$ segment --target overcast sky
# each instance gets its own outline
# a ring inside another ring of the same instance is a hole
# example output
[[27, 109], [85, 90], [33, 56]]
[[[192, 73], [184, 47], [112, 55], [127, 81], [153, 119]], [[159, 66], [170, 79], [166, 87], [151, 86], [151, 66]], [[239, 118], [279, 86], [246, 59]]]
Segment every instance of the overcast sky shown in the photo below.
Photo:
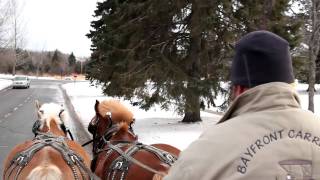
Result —
[[92, 16], [96, 7], [97, 0], [17, 0], [22, 6], [22, 17], [26, 31], [26, 38], [25, 46], [27, 49], [40, 50], [53, 50], [58, 49], [65, 53], [69, 53], [73, 52], [77, 56], [90, 56], [90, 49], [91, 41], [85, 35], [90, 31], [90, 23], [93, 19]]

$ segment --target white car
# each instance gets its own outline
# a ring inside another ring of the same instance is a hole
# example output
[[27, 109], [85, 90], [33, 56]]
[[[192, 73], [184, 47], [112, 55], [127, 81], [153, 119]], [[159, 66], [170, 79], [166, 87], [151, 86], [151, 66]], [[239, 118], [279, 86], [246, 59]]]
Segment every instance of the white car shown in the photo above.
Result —
[[25, 76], [18, 76], [14, 77], [13, 81], [12, 88], [21, 88], [19, 87], [25, 88], [29, 88], [30, 86], [30, 81], [29, 77]]
[[64, 80], [69, 81], [73, 80], [72, 77], [65, 77]]

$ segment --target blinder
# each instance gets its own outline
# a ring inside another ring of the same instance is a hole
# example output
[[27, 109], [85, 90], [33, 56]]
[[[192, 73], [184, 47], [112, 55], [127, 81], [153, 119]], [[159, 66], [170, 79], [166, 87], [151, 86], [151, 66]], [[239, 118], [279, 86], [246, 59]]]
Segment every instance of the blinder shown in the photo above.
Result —
[[[105, 141], [109, 141], [113, 134], [118, 128], [118, 125], [113, 123], [112, 119], [111, 118], [111, 114], [107, 114], [107, 118], [109, 122], [109, 124], [105, 131], [102, 135], [98, 135], [97, 132], [97, 131], [101, 116], [97, 113], [95, 117], [95, 118], [92, 119], [88, 126], [88, 131], [93, 135], [93, 139], [83, 144], [82, 146], [84, 146], [92, 142], [93, 142], [93, 152], [95, 152], [102, 146], [107, 142]], [[134, 119], [129, 125], [129, 131], [134, 135], [133, 127], [132, 127], [135, 121]]]
[[60, 111], [58, 117], [59, 115], [60, 120], [62, 117], [61, 116], [64, 111], [64, 109], [60, 109], [62, 110]]
[[97, 126], [98, 118], [99, 118], [96, 114], [96, 117], [93, 121], [93, 118], [91, 122], [90, 122], [88, 126], [88, 130], [91, 134], [95, 134], [95, 133], [97, 130]]
[[35, 136], [37, 136], [39, 131], [38, 131], [41, 125], [41, 121], [40, 120], [36, 120], [34, 123], [32, 128], [32, 132], [33, 132]]

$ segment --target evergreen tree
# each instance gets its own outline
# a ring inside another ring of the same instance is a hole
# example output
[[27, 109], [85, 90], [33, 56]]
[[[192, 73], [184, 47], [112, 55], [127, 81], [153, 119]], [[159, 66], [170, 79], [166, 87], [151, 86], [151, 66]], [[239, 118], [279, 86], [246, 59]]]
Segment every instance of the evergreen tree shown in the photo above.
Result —
[[279, 35], [288, 41], [292, 50], [296, 46], [301, 42], [300, 26], [304, 23], [299, 18], [300, 14], [296, 14], [291, 12], [293, 4], [292, 0], [279, 0], [275, 1], [271, 0], [260, 2], [262, 1], [250, 0], [238, 0], [235, 6], [236, 7], [235, 16], [237, 28], [241, 34], [246, 33], [257, 30], [267, 30], [275, 33]]
[[51, 73], [56, 74], [60, 74], [62, 73], [61, 62], [61, 53], [60, 51], [56, 49], [53, 54], [51, 60]]
[[69, 56], [68, 58], [69, 72], [70, 73], [74, 72], [75, 70], [76, 63], [76, 59], [73, 53], [73, 51]]
[[89, 65], [88, 76], [91, 80], [97, 80], [104, 85], [104, 93], [113, 96], [123, 96], [129, 99], [139, 99], [134, 103], [147, 110], [155, 103], [160, 103], [163, 108], [169, 108], [170, 105], [175, 104], [178, 111], [185, 114], [184, 122], [200, 121], [200, 98], [212, 104], [215, 97], [220, 87], [219, 82], [223, 79], [222, 75], [225, 63], [223, 63], [228, 47], [228, 43], [232, 38], [230, 23], [224, 19], [224, 13], [230, 13], [232, 6], [228, 1], [219, 1], [213, 2], [208, 0], [186, 1], [155, 0], [151, 1], [123, 1], [109, 0], [98, 4], [95, 14], [98, 20], [92, 22], [93, 31], [89, 33], [93, 46], [92, 60]]
[[243, 36], [241, 35], [256, 30], [267, 30], [275, 33], [279, 35], [288, 41], [292, 52], [292, 58], [295, 76], [300, 79], [306, 79], [306, 68], [304, 68], [307, 60], [304, 46], [300, 43], [303, 39], [304, 33], [300, 31], [305, 28], [301, 28], [304, 22], [305, 12], [296, 10], [298, 0], [279, 0], [275, 1], [271, 0], [260, 2], [262, 1], [250, 0], [238, 0], [235, 6], [236, 8], [234, 17], [238, 31], [238, 35]]
[[[189, 122], [200, 121], [200, 104], [215, 105], [214, 100], [219, 92], [225, 92], [219, 82], [226, 80], [226, 74], [232, 53], [232, 44], [244, 33], [258, 29], [267, 29], [284, 36], [294, 46], [298, 37], [292, 31], [296, 28], [287, 16], [281, 17], [287, 9], [289, 3], [285, 0], [273, 1], [275, 5], [266, 3], [262, 5], [253, 0], [246, 1], [242, 0], [233, 1], [229, 0], [179, 0], [175, 1], [167, 0], [140, 0], [128, 1], [108, 0], [98, 4], [95, 14], [97, 20], [91, 23], [93, 29], [88, 35], [92, 42], [92, 51], [91, 60], [88, 65], [87, 76], [91, 80], [102, 84], [104, 93], [113, 96], [120, 96], [130, 99], [135, 99], [135, 103], [146, 110], [156, 103], [160, 103], [163, 108], [169, 108], [172, 104], [176, 105], [178, 112], [185, 114], [183, 122]], [[265, 26], [258, 27], [261, 22], [265, 22]], [[276, 24], [282, 25], [278, 30]], [[268, 21], [260, 21], [261, 17]]]

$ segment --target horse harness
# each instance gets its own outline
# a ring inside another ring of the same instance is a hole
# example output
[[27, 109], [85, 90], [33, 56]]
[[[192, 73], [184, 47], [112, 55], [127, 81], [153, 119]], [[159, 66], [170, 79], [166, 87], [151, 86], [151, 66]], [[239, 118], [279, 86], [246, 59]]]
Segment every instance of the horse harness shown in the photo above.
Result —
[[[158, 157], [161, 161], [170, 166], [177, 160], [177, 157], [165, 151], [149, 145], [147, 145], [137, 142], [132, 143], [128, 142], [119, 143], [115, 145], [114, 145], [109, 141], [107, 142], [108, 148], [107, 148], [101, 151], [107, 151], [106, 156], [110, 156], [114, 151], [120, 155], [112, 162], [110, 167], [109, 168], [106, 173], [107, 177], [108, 180], [115, 180], [116, 175], [117, 173], [121, 174], [120, 180], [124, 180], [129, 170], [129, 168], [132, 163], [137, 165], [144, 169], [154, 173], [157, 174], [164, 176], [165, 174], [158, 171], [146, 165], [134, 158], [132, 156], [136, 153], [141, 150], [144, 150], [149, 152], [152, 153]], [[126, 146], [130, 146], [129, 148], [124, 151], [121, 148]]]
[[53, 148], [59, 152], [72, 171], [75, 180], [79, 180], [79, 175], [76, 169], [77, 167], [79, 171], [82, 179], [88, 179], [93, 180], [98, 179], [86, 166], [83, 159], [75, 152], [69, 148], [66, 142], [66, 138], [61, 136], [57, 136], [51, 133], [45, 133], [34, 131], [36, 135], [33, 140], [33, 144], [27, 149], [17, 154], [11, 161], [8, 167], [4, 172], [4, 177], [9, 178], [12, 174], [15, 169], [17, 170], [14, 179], [17, 180], [20, 174], [24, 167], [26, 167], [36, 153], [43, 148], [49, 146]]
[[[101, 152], [106, 152], [107, 159], [113, 152], [115, 152], [120, 155], [112, 162], [109, 168], [106, 173], [108, 180], [115, 180], [117, 174], [121, 175], [120, 176], [120, 180], [124, 180], [129, 170], [131, 164], [133, 163], [148, 171], [164, 176], [165, 174], [154, 169], [146, 165], [134, 158], [132, 156], [140, 150], [144, 150], [154, 154], [158, 157], [161, 161], [170, 166], [177, 160], [176, 156], [170, 153], [150, 145], [146, 145], [136, 141], [135, 142], [123, 141], [109, 141], [113, 133], [118, 130], [116, 125], [112, 125], [112, 127], [102, 136], [99, 145], [101, 146], [96, 149], [95, 154], [94, 160], [92, 161], [92, 165], [91, 170], [95, 169], [96, 162], [98, 154], [103, 153]], [[120, 148], [128, 147], [126, 146], [130, 146], [124, 151]], [[115, 142], [118, 144], [113, 144], [110, 142]], [[100, 147], [105, 146], [106, 148]]]

